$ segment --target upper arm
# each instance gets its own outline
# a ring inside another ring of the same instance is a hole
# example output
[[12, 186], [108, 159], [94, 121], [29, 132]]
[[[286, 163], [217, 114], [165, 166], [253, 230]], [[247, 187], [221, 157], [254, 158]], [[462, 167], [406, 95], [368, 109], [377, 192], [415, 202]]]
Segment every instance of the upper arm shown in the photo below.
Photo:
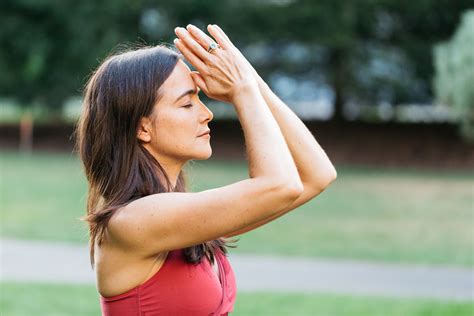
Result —
[[[236, 236], [251, 231], [268, 223], [282, 216], [292, 210], [306, 203], [324, 191], [326, 187], [321, 188], [313, 186], [312, 185], [303, 183], [304, 190], [302, 194], [295, 200], [287, 206], [273, 215], [258, 222], [238, 230], [224, 236], [225, 238]], [[327, 185], [331, 184], [329, 182]]]
[[232, 232], [253, 224], [271, 216], [295, 200], [301, 191], [287, 188], [254, 178], [245, 180], [219, 188], [196, 192], [174, 192], [154, 194], [135, 200], [117, 212], [109, 221], [108, 230], [112, 238], [121, 245], [146, 257], [155, 255], [159, 252], [187, 247], [216, 239]]

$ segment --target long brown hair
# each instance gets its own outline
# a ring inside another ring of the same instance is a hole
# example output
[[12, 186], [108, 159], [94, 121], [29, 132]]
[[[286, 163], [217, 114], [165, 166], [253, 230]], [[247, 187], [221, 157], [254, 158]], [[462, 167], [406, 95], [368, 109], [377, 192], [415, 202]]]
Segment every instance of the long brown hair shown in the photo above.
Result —
[[[75, 130], [76, 140], [76, 148], [82, 161], [88, 184], [87, 214], [79, 219], [89, 224], [90, 261], [94, 270], [94, 245], [102, 243], [109, 219], [120, 208], [135, 200], [148, 195], [165, 192], [186, 192], [186, 177], [182, 169], [179, 175], [175, 187], [171, 184], [167, 174], [158, 161], [145, 149], [137, 138], [137, 133], [140, 119], [151, 115], [153, 108], [159, 97], [158, 90], [169, 76], [182, 55], [164, 45], [123, 50], [106, 58], [90, 77], [85, 87], [82, 108], [82, 113]], [[215, 251], [227, 252], [226, 247], [236, 247], [228, 245], [226, 239], [221, 238], [185, 248], [184, 255], [187, 262], [199, 263], [204, 255], [213, 263]]]

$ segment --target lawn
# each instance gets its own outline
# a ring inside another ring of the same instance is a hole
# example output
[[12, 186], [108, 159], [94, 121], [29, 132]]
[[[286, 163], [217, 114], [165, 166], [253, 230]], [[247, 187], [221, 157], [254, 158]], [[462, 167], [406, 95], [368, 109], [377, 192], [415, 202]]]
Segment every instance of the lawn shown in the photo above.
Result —
[[[329, 315], [346, 316], [373, 316], [377, 315], [390, 316], [465, 316], [472, 315], [474, 308], [474, 303], [462, 302], [450, 302], [416, 299], [399, 299], [359, 296], [352, 296], [328, 294], [299, 294], [260, 292], [254, 293], [238, 293], [235, 306], [232, 315], [298, 315], [325, 316]], [[34, 315], [38, 316], [63, 315], [100, 315], [99, 299], [95, 287], [87, 285], [73, 285], [30, 283], [1, 283], [2, 293], [0, 300], [0, 310], [2, 315], [7, 316]]]
[[[320, 195], [305, 205], [267, 225], [239, 237], [238, 248], [230, 250], [235, 253], [254, 253], [412, 263], [449, 264], [474, 267], [474, 207], [474, 173], [447, 171], [424, 171], [408, 169], [389, 169], [337, 166], [338, 179]], [[86, 225], [77, 219], [85, 213], [86, 192], [87, 185], [76, 155], [60, 153], [34, 153], [31, 157], [13, 152], [0, 152], [1, 166], [0, 202], [1, 230], [2, 237], [64, 241], [86, 244], [88, 239]], [[194, 161], [187, 166], [190, 190], [196, 191], [225, 185], [248, 177], [246, 162], [226, 162], [213, 160], [206, 161]]]

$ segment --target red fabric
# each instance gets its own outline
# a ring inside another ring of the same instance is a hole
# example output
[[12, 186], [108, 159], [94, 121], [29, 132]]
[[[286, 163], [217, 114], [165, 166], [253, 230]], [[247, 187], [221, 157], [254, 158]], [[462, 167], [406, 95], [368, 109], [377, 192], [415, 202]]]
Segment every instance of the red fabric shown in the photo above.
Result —
[[186, 262], [181, 249], [169, 252], [165, 262], [156, 274], [142, 284], [124, 293], [110, 297], [104, 297], [99, 294], [101, 307], [103, 316], [141, 316], [176, 315], [226, 315], [233, 310], [236, 294], [235, 276], [230, 264], [225, 255], [217, 250], [215, 256], [219, 270], [219, 279], [209, 261], [204, 257], [199, 264], [194, 265]]

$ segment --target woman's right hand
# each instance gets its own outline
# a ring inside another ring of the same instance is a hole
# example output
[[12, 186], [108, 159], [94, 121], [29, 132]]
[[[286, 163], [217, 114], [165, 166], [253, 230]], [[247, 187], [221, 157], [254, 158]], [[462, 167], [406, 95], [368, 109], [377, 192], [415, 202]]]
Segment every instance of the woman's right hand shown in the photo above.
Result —
[[[223, 36], [215, 26], [209, 26], [208, 30], [214, 38], [214, 40], [195, 26], [189, 25], [188, 30], [179, 27], [174, 30], [179, 39], [175, 39], [174, 43], [184, 56], [199, 72], [191, 72], [193, 79], [198, 86], [208, 97], [233, 104], [236, 96], [244, 90], [249, 89], [256, 89], [258, 92], [258, 84], [253, 73], [253, 69], [236, 47], [232, 44], [228, 38]], [[204, 47], [208, 47], [215, 40], [220, 47], [208, 53]]]

